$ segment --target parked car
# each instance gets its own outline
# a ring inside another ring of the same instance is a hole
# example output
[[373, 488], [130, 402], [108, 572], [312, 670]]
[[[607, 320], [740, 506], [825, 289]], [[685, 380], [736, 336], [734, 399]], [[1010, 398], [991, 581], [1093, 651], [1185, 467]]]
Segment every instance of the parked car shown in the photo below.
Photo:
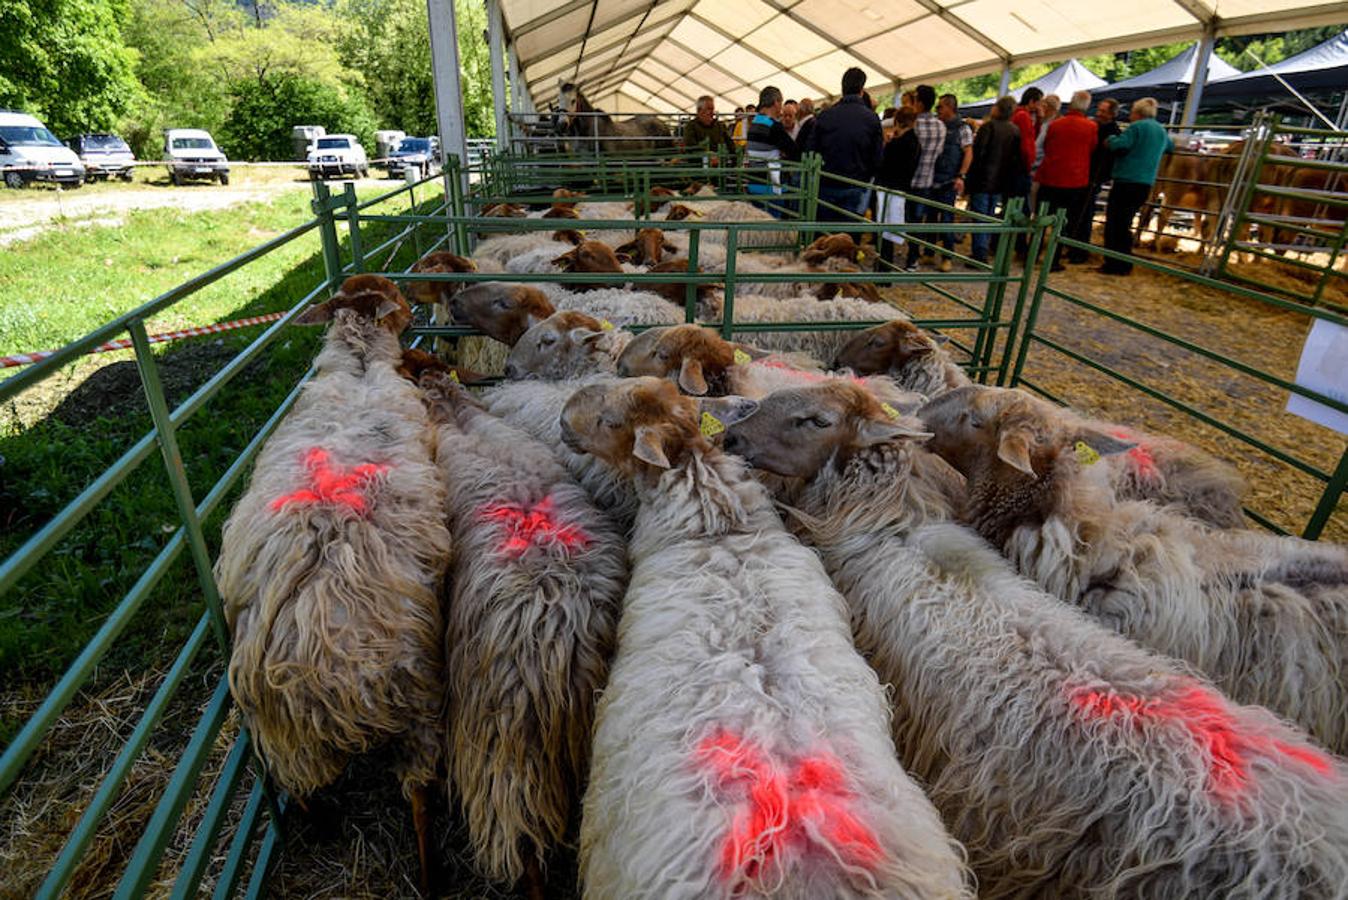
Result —
[[391, 154], [387, 164], [390, 178], [404, 178], [408, 169], [415, 170], [419, 178], [424, 178], [438, 170], [440, 157], [440, 145], [438, 137], [405, 137]]
[[312, 180], [334, 176], [351, 175], [363, 177], [368, 176], [368, 164], [365, 151], [355, 136], [348, 134], [334, 134], [320, 137], [315, 140], [308, 154], [308, 170]]
[[217, 179], [223, 186], [229, 183], [229, 166], [225, 155], [220, 151], [209, 133], [199, 129], [167, 129], [165, 133], [165, 159], [172, 182], [179, 186], [190, 180], [202, 179], [209, 180]]
[[12, 110], [0, 110], [0, 171], [7, 186], [16, 190], [36, 181], [54, 182], [72, 188], [78, 187], [83, 183], [85, 172], [84, 166], [74, 152], [63, 144], [35, 117]]
[[132, 181], [135, 157], [129, 145], [118, 135], [108, 133], [80, 134], [65, 142], [77, 155], [85, 167], [87, 181], [106, 180], [115, 177], [127, 182]]

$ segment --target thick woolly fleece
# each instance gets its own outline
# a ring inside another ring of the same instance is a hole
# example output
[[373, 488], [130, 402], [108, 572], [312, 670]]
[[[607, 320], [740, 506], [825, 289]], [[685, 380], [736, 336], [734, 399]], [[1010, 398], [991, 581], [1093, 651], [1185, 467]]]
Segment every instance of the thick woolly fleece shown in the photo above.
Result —
[[[822, 302], [812, 295], [786, 297], [766, 296], [753, 292], [737, 292], [734, 297], [734, 322], [739, 323], [853, 322], [877, 324], [903, 314], [896, 307], [845, 296]], [[853, 331], [839, 330], [835, 331], [782, 332], [735, 332], [733, 340], [749, 343], [765, 350], [783, 352], [794, 351], [805, 352], [823, 366], [829, 365], [852, 336]], [[719, 321], [723, 313], [723, 298], [718, 294], [701, 306], [699, 318], [705, 321]]]
[[605, 682], [626, 575], [626, 547], [618, 531], [559, 465], [548, 448], [480, 408], [462, 389], [442, 378], [423, 380], [437, 437], [437, 463], [446, 486], [449, 521], [457, 549], [445, 637], [448, 701], [445, 749], [451, 799], [460, 805], [478, 868], [494, 880], [513, 884], [523, 875], [526, 855], [533, 855], [542, 867], [546, 851], [561, 843], [585, 777], [595, 700]]
[[391, 738], [403, 738], [397, 765], [405, 790], [432, 781], [437, 766], [443, 626], [437, 590], [451, 551], [443, 514], [443, 486], [432, 462], [425, 411], [414, 386], [394, 373], [401, 351], [394, 335], [351, 310], [338, 310], [316, 361], [317, 373], [260, 453], [249, 486], [224, 526], [216, 574], [234, 642], [229, 668], [230, 688], [274, 777], [301, 798], [334, 781], [351, 755], [364, 752]]
[[618, 650], [599, 710], [581, 833], [582, 880], [588, 900], [675, 898], [967, 897], [963, 860], [926, 797], [898, 764], [886, 727], [888, 712], [881, 687], [853, 646], [842, 601], [813, 554], [787, 535], [764, 490], [747, 476], [741, 463], [716, 451], [692, 451], [686, 462], [639, 488], [642, 501], [630, 550], [633, 570], [619, 630]]
[[1167, 659], [1144, 650], [1024, 581], [975, 532], [948, 522], [949, 511], [925, 472], [929, 456], [898, 440], [882, 445], [817, 475], [798, 500], [797, 531], [819, 550], [833, 579], [849, 600], [857, 643], [894, 693], [896, 742], [909, 769], [927, 781], [929, 795], [969, 852], [982, 898], [1047, 896], [1268, 898], [1343, 897], [1348, 883], [1348, 769], [1260, 707], [1237, 707], [1210, 685]]

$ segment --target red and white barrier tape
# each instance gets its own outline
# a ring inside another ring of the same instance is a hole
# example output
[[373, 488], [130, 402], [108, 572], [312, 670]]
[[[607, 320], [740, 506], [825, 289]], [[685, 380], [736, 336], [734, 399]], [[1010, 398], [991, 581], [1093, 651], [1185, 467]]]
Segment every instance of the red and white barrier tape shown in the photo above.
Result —
[[[283, 317], [286, 313], [278, 312], [259, 316], [251, 317], [224, 323], [189, 328], [147, 337], [150, 343], [157, 343], [227, 331], [275, 321]], [[0, 357], [0, 369], [26, 365], [38, 362], [55, 354], [58, 350], [46, 350]], [[90, 353], [100, 353], [131, 348], [133, 344], [128, 337], [107, 342], [94, 348]]]

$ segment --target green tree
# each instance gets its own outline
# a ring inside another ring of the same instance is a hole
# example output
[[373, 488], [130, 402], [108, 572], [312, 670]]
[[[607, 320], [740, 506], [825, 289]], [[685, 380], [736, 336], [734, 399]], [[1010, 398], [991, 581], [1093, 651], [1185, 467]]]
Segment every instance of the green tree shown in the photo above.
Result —
[[258, 79], [242, 79], [236, 82], [232, 91], [230, 111], [221, 128], [219, 136], [223, 148], [230, 157], [256, 160], [276, 160], [293, 158], [292, 129], [295, 124], [322, 125], [328, 133], [349, 133], [355, 135], [369, 153], [373, 152], [374, 117], [362, 98], [349, 96], [333, 85], [292, 73], [268, 74]]
[[0, 65], [0, 106], [16, 107], [40, 117], [58, 136], [109, 129], [142, 93], [134, 74], [135, 55], [121, 42], [120, 24], [127, 14], [126, 0], [0, 0]]

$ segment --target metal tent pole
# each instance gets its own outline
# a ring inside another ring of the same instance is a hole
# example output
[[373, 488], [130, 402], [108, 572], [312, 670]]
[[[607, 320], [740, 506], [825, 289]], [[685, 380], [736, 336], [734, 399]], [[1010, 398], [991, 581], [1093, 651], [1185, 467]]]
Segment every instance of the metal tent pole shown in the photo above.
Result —
[[1005, 63], [1002, 67], [997, 94], [998, 99], [1008, 93], [1011, 76], [1011, 69], [1009, 63]]
[[506, 150], [509, 146], [507, 107], [508, 102], [505, 80], [505, 63], [503, 49], [503, 26], [499, 0], [486, 0], [488, 30], [487, 35], [491, 72], [493, 101], [496, 127], [496, 141], [498, 150]]
[[[460, 80], [460, 68], [454, 0], [427, 0], [432, 72], [436, 99], [437, 121], [440, 132], [446, 199], [467, 194], [466, 169], [468, 159]], [[450, 167], [448, 158], [453, 155], [458, 164]], [[450, 179], [459, 179], [459, 185], [451, 186]]]
[[1205, 27], [1203, 35], [1200, 41], [1194, 69], [1185, 104], [1181, 121], [1182, 127], [1187, 130], [1194, 125], [1208, 75], [1210, 59], [1213, 51], [1215, 38], [1215, 24], [1210, 22]]

